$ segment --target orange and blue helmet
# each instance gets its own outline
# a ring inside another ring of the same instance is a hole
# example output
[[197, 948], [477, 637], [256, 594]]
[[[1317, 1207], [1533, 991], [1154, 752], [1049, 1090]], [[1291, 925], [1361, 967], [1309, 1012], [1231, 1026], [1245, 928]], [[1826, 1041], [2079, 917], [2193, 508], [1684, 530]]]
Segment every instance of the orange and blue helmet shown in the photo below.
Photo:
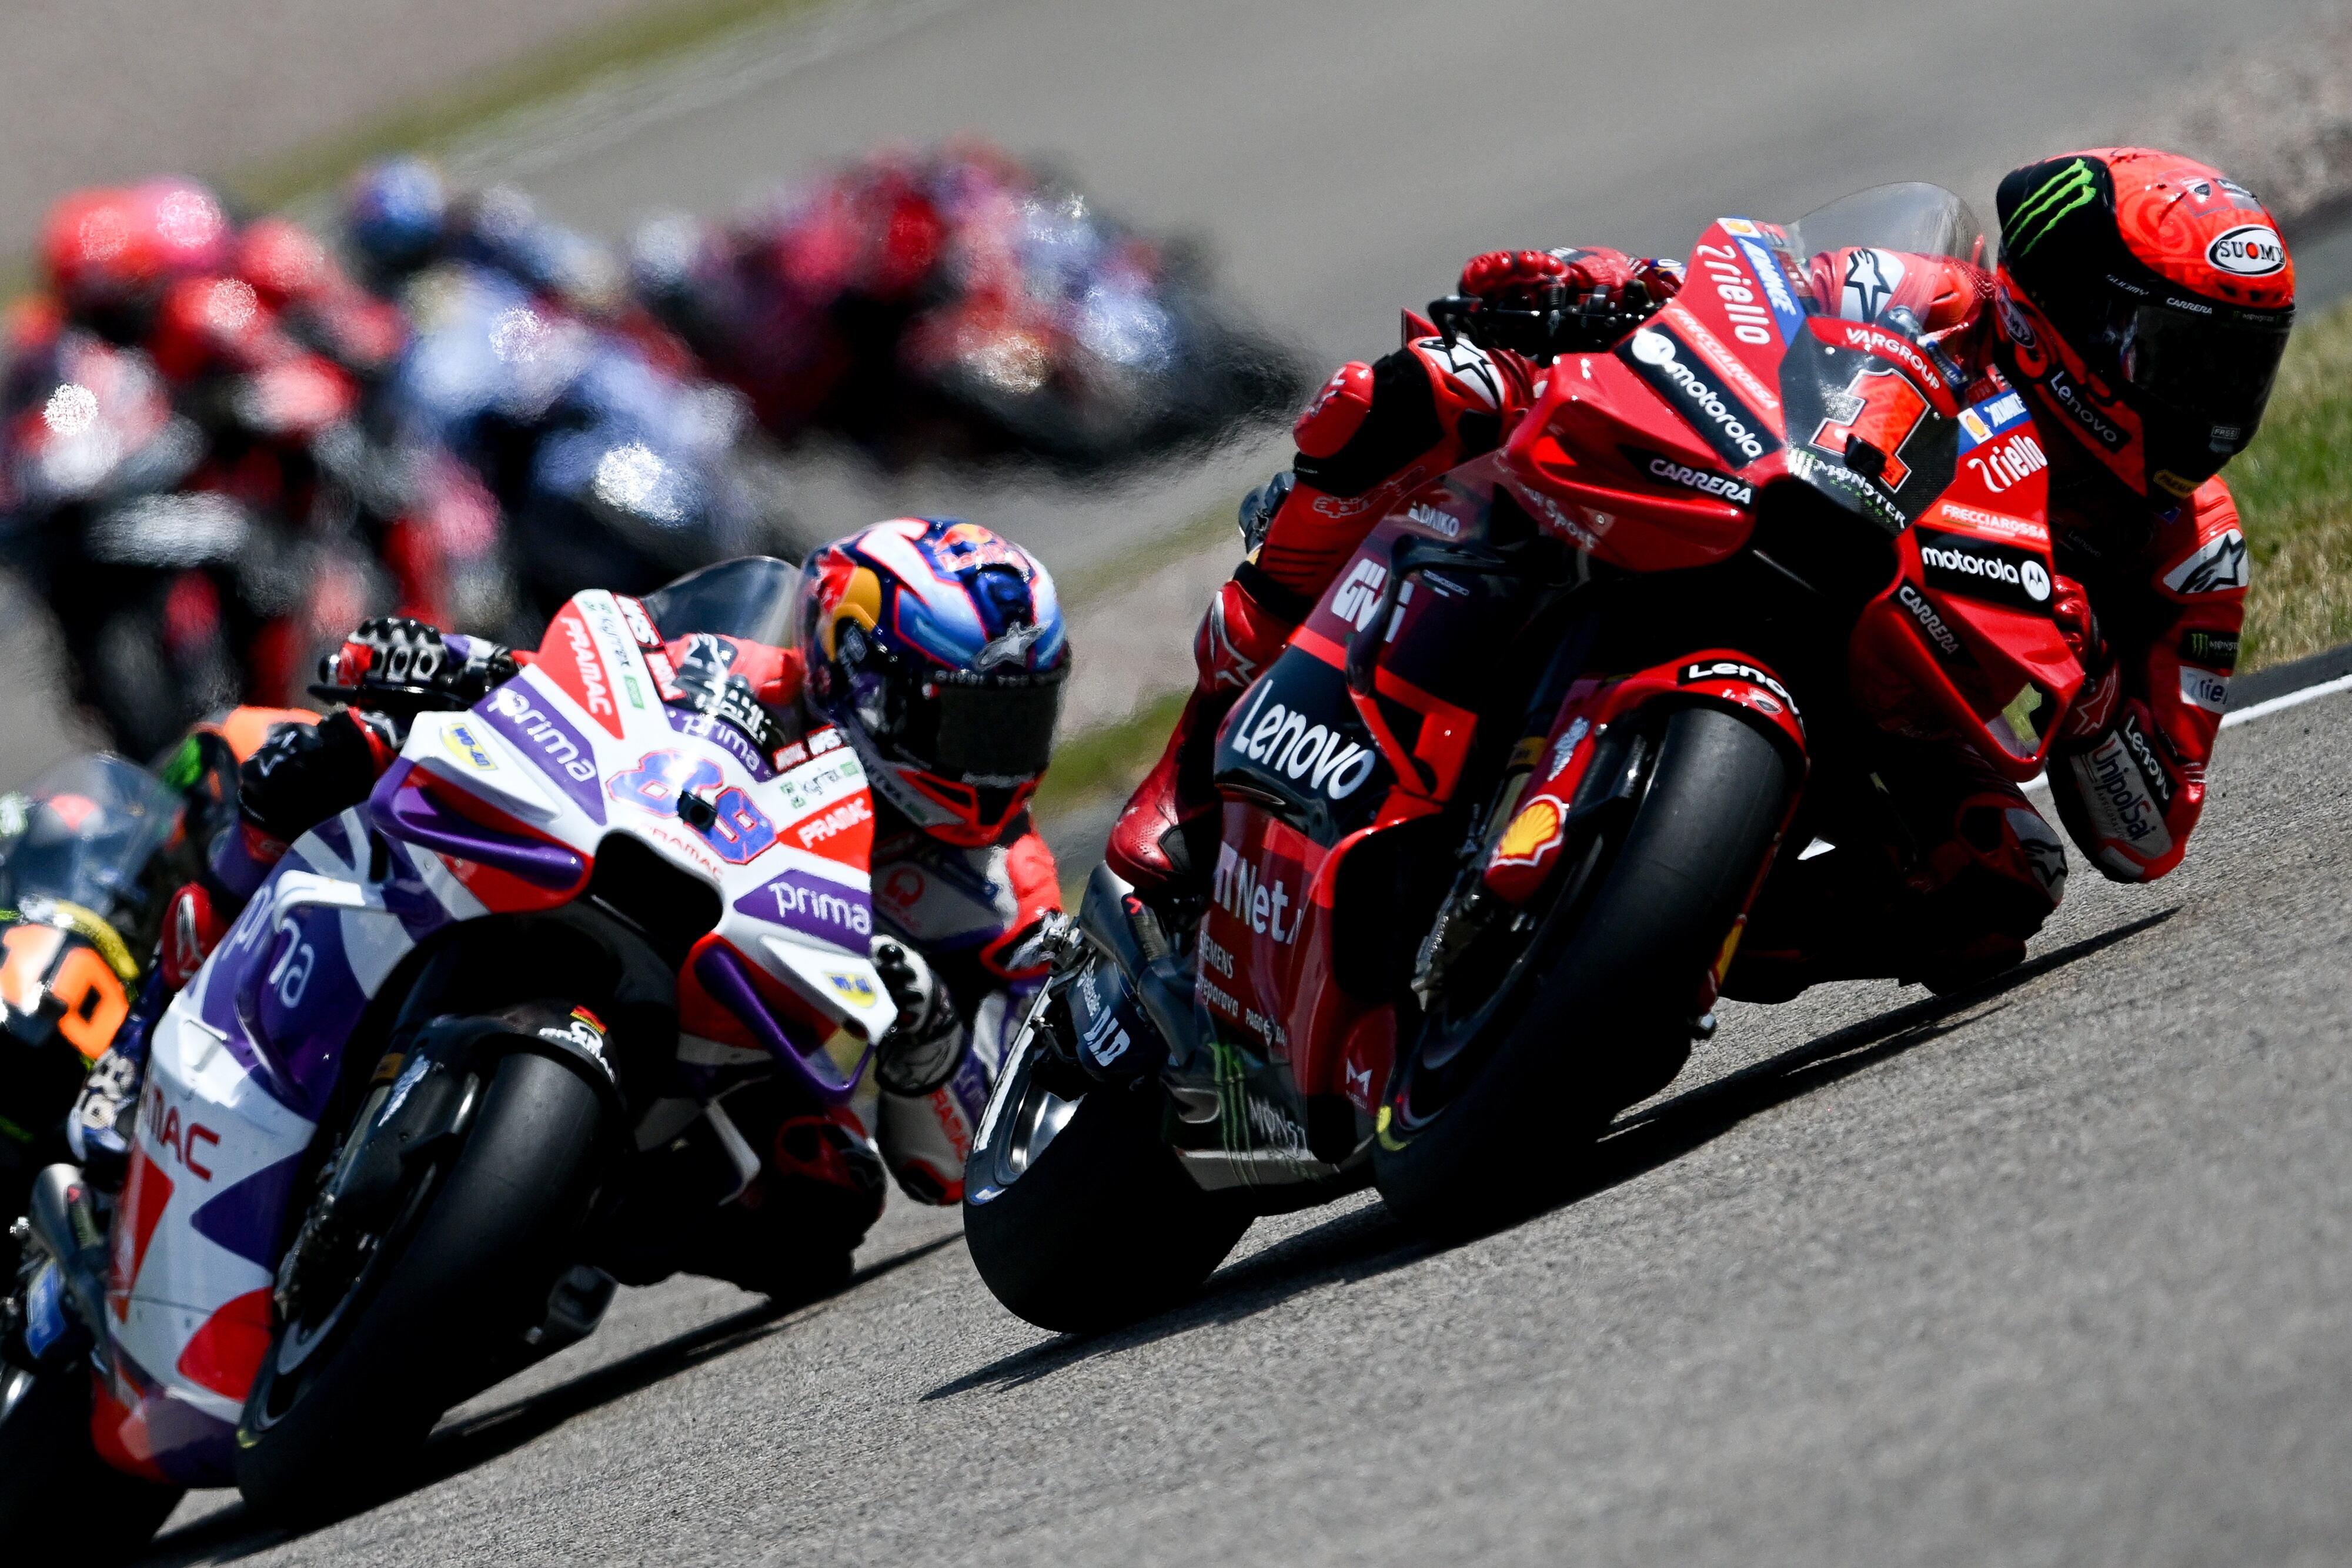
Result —
[[877, 524], [813, 552], [803, 568], [793, 632], [807, 660], [809, 699], [852, 739], [879, 794], [920, 830], [946, 842], [971, 847], [994, 842], [1017, 825], [1047, 765], [1063, 689], [1072, 664], [1066, 631], [1051, 577], [1032, 554], [983, 526], [951, 518], [898, 518]]

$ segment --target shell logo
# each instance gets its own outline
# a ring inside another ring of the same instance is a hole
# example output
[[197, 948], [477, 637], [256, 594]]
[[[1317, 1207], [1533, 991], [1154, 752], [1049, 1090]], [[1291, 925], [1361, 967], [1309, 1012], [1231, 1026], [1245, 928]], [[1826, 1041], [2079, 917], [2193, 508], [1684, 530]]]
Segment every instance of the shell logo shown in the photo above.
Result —
[[1532, 862], [1542, 852], [1559, 842], [1563, 818], [1558, 805], [1549, 800], [1539, 799], [1520, 810], [1507, 825], [1496, 849], [1495, 862]]

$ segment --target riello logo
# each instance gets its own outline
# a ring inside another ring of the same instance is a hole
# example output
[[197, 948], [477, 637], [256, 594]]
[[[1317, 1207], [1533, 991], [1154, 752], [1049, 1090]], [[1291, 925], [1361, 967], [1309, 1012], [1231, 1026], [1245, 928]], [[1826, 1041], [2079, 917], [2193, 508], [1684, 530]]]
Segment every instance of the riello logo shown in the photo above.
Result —
[[2031, 434], [2021, 432], [1999, 446], [1967, 458], [1966, 463], [1994, 494], [2001, 493], [2048, 465], [2046, 455]]

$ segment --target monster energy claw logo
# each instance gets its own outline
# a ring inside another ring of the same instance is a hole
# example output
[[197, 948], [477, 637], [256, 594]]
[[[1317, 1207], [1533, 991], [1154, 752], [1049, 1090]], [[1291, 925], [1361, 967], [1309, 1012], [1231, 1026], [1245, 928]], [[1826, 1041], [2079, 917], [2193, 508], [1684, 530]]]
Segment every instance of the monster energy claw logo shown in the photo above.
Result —
[[2063, 170], [2045, 181], [2010, 218], [2010, 225], [2014, 231], [2014, 255], [2022, 256], [2029, 253], [2063, 218], [2098, 199], [2095, 181], [2087, 161], [2077, 157]]

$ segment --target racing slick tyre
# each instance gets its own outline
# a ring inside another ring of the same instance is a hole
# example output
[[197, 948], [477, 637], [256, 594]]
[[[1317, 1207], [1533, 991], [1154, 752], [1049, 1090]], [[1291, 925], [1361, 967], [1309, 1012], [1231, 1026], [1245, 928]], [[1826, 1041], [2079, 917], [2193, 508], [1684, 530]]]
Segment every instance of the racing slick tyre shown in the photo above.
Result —
[[440, 1163], [423, 1163], [381, 1236], [342, 1249], [361, 1261], [306, 1290], [294, 1314], [281, 1312], [236, 1432], [236, 1483], [250, 1509], [276, 1520], [314, 1519], [349, 1507], [391, 1481], [420, 1448], [440, 1413], [487, 1385], [520, 1335], [539, 1320], [585, 1211], [603, 1113], [598, 1093], [576, 1071], [545, 1056], [519, 1051], [499, 1061], [461, 1149]]
[[1398, 1058], [1377, 1122], [1373, 1175], [1380, 1192], [1403, 1224], [1430, 1235], [1458, 1236], [1491, 1230], [1559, 1196], [1612, 1113], [1669, 1082], [1688, 1056], [1692, 1004], [1775, 842], [1794, 781], [1781, 749], [1758, 727], [1720, 708], [1677, 708], [1653, 733], [1654, 763], [1633, 810], [1563, 852], [1549, 906], [1514, 945], [1507, 930], [1481, 939], [1507, 946], [1475, 983], [1446, 985]]
[[148, 1481], [115, 1469], [100, 1458], [91, 1441], [91, 1374], [85, 1365], [37, 1375], [16, 1367], [0, 1368], [0, 1554], [10, 1562], [103, 1563], [129, 1561], [155, 1534], [179, 1502], [184, 1489]]
[[1066, 1333], [1094, 1333], [1138, 1321], [1179, 1302], [1198, 1289], [1239, 1240], [1252, 1217], [1235, 1198], [1204, 1191], [1187, 1175], [1160, 1136], [1160, 1096], [1150, 1088], [1094, 1087], [1073, 1102], [1061, 1098], [1037, 1081], [1038, 1049], [1017, 1049], [996, 1102], [967, 1163], [963, 1212], [966, 1243], [982, 1279], [1005, 1308], [1041, 1328]]

